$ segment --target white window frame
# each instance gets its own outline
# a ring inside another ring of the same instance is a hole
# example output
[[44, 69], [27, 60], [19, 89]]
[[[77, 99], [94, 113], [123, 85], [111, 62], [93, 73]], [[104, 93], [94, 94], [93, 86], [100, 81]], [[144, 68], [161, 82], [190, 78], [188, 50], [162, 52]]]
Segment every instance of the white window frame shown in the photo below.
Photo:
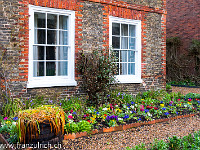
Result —
[[121, 18], [117, 17], [109, 16], [109, 43], [111, 50], [112, 48], [112, 23], [119, 23], [135, 25], [136, 27], [136, 45], [135, 49], [136, 53], [135, 58], [135, 75], [116, 75], [116, 80], [120, 82], [118, 83], [142, 83], [141, 74], [141, 20], [136, 20]]
[[[47, 87], [60, 86], [76, 86], [77, 84], [77, 82], [75, 80], [75, 12], [73, 11], [61, 9], [58, 9], [43, 7], [31, 5], [29, 5], [29, 16], [30, 14], [29, 21], [29, 62], [28, 77], [28, 81], [27, 88]], [[68, 59], [68, 75], [66, 76], [50, 76], [34, 77], [33, 74], [33, 53], [34, 35], [34, 12], [48, 12], [61, 15], [65, 15], [69, 17], [69, 32], [68, 36], [70, 36], [69, 40]]]

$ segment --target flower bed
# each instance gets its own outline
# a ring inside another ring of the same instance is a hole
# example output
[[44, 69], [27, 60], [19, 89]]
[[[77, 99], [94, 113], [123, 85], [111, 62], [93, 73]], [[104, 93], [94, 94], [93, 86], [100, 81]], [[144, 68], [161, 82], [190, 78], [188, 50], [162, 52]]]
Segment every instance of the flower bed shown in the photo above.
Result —
[[[162, 91], [149, 91], [139, 94], [135, 97], [131, 95], [119, 92], [113, 92], [106, 96], [105, 100], [107, 102], [98, 106], [86, 106], [85, 102], [78, 98], [72, 98], [69, 100], [62, 100], [54, 103], [59, 106], [55, 109], [63, 109], [65, 115], [62, 115], [62, 121], [65, 117], [65, 122], [64, 129], [65, 139], [71, 139], [98, 133], [117, 131], [123, 130], [143, 125], [156, 123], [184, 117], [188, 117], [199, 113], [200, 109], [200, 94], [190, 93], [184, 96], [179, 93], [169, 93]], [[11, 132], [11, 124], [15, 123], [14, 118], [12, 119], [4, 117], [3, 125], [0, 129], [0, 133], [3, 133], [8, 139], [14, 134], [19, 137], [15, 131]], [[33, 117], [30, 117], [32, 115], [27, 115], [29, 116], [29, 121], [34, 122], [34, 130], [39, 130], [41, 127], [37, 125], [37, 120], [35, 123]], [[34, 103], [33, 107], [37, 107], [37, 100], [29, 100], [31, 104]], [[31, 108], [21, 112], [27, 114], [32, 114]], [[29, 137], [25, 137], [24, 138], [25, 134], [23, 134], [23, 140], [20, 141], [26, 141]], [[17, 117], [25, 119], [22, 114]], [[25, 105], [32, 106], [27, 101]], [[44, 104], [43, 101], [39, 101], [41, 105]], [[46, 118], [49, 118], [48, 113], [44, 113], [47, 114]], [[52, 103], [50, 99], [48, 102]], [[15, 142], [9, 141], [13, 144]], [[38, 110], [37, 113], [41, 113]], [[44, 108], [40, 106], [39, 108]], [[18, 119], [15, 117], [16, 121]], [[7, 122], [10, 121], [11, 123]], [[19, 129], [19, 123], [18, 126]]]

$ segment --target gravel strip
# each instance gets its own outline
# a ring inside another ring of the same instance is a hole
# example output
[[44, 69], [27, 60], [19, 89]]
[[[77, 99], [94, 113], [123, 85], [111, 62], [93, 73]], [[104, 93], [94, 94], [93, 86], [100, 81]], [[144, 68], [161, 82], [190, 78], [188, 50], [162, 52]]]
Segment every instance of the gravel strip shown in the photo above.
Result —
[[166, 140], [174, 135], [179, 136], [177, 137], [182, 137], [194, 132], [200, 130], [200, 116], [193, 116], [195, 117], [183, 118], [179, 119], [162, 123], [159, 123], [151, 125], [147, 125], [122, 131], [93, 135], [89, 137], [84, 137], [72, 140], [65, 140], [63, 143], [65, 148], [68, 149], [73, 149], [96, 150], [100, 149], [104, 150], [109, 149], [117, 150], [126, 149], [126, 147], [132, 147], [138, 144], [142, 143], [149, 144], [153, 142], [155, 138], [162, 140], [160, 139]]

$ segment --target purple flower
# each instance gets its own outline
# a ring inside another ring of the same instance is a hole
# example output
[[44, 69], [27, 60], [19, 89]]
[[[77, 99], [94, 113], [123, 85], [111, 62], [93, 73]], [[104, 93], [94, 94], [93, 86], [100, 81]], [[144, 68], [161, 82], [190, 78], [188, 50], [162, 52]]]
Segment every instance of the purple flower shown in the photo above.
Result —
[[84, 115], [85, 119], [87, 116], [88, 115]]
[[131, 101], [131, 105], [133, 105], [135, 103]]
[[145, 109], [145, 113], [149, 112], [149, 110], [147, 109]]
[[62, 103], [60, 103], [60, 105], [61, 107]]
[[16, 121], [18, 120], [18, 117], [14, 117], [13, 120]]
[[171, 101], [168, 103], [172, 104], [175, 102]]
[[76, 115], [76, 112], [71, 113], [75, 115]]
[[8, 118], [9, 117], [5, 117], [4, 120], [7, 120]]
[[32, 100], [29, 101], [32, 102]]
[[99, 112], [95, 113], [98, 115], [99, 115]]
[[31, 105], [32, 106], [34, 103], [31, 104]]
[[168, 111], [167, 113], [166, 111], [165, 115], [169, 115]]
[[141, 121], [141, 118], [138, 118], [138, 121]]
[[172, 106], [172, 104], [169, 104], [169, 106]]
[[175, 113], [178, 115], [178, 112]]
[[110, 95], [107, 95], [107, 97], [110, 97]]
[[163, 101], [160, 101], [160, 103], [163, 103]]
[[126, 115], [122, 118], [126, 119], [129, 118], [129, 115]]
[[162, 108], [162, 110], [166, 110], [166, 108]]
[[25, 103], [22, 104], [25, 106]]

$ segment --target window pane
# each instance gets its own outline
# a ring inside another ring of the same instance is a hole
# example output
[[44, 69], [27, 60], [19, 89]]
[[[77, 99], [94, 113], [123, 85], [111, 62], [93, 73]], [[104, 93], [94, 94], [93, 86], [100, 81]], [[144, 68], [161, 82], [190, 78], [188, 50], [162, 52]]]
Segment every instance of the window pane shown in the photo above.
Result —
[[62, 47], [59, 47], [58, 54], [58, 60], [68, 60], [68, 47], [64, 46], [60, 46]]
[[45, 22], [45, 15], [47, 14], [43, 13], [39, 13], [35, 12], [34, 15], [34, 20], [35, 18], [34, 25], [36, 28], [45, 28], [46, 27], [45, 24], [46, 20]]
[[56, 29], [57, 27], [57, 15], [49, 14], [47, 14], [47, 28], [52, 29]]
[[116, 62], [119, 62], [119, 51], [117, 50], [113, 50], [114, 55], [116, 59]]
[[121, 35], [124, 36], [128, 36], [128, 25], [126, 24], [121, 24]]
[[68, 21], [67, 23], [68, 16], [64, 16], [60, 15], [59, 18], [59, 29], [69, 30], [68, 29]]
[[35, 77], [40, 76], [44, 76], [44, 62], [40, 62], [34, 61], [33, 63], [34, 71], [32, 72], [34, 72], [33, 76]]
[[127, 62], [127, 51], [120, 51], [120, 62]]
[[128, 51], [128, 62], [135, 62], [135, 52], [133, 51]]
[[128, 37], [122, 37], [121, 40], [122, 40], [121, 43], [121, 48], [124, 49], [128, 49]]
[[118, 23], [112, 23], [112, 35], [120, 35], [120, 24]]
[[129, 49], [135, 50], [135, 38], [129, 38]]
[[60, 41], [59, 44], [62, 45], [68, 45], [68, 31], [60, 31], [60, 35], [59, 40]]
[[57, 30], [48, 30], [47, 33], [47, 44], [57, 44]]
[[46, 49], [46, 60], [56, 60], [56, 47], [52, 46], [47, 46]]
[[112, 37], [112, 44], [113, 48], [115, 48], [119, 49], [120, 47], [120, 37]]
[[46, 76], [55, 76], [56, 74], [55, 67], [56, 69], [55, 65], [55, 62], [46, 62]]
[[62, 62], [58, 62], [58, 75], [61, 76], [67, 76], [68, 74], [68, 70], [67, 72], [68, 68], [68, 62], [66, 61]]
[[127, 63], [120, 63], [120, 74], [123, 75], [127, 75]]
[[42, 46], [33, 46], [33, 59], [36, 60], [44, 60], [44, 48], [46, 47]]
[[35, 29], [35, 39], [34, 37], [35, 41], [34, 43], [37, 44], [45, 44], [46, 42], [46, 33], [45, 35], [46, 31], [43, 29]]
[[128, 66], [128, 74], [131, 75], [135, 75], [135, 63], [129, 63]]
[[129, 36], [134, 37], [135, 37], [135, 25], [130, 25], [129, 28]]

